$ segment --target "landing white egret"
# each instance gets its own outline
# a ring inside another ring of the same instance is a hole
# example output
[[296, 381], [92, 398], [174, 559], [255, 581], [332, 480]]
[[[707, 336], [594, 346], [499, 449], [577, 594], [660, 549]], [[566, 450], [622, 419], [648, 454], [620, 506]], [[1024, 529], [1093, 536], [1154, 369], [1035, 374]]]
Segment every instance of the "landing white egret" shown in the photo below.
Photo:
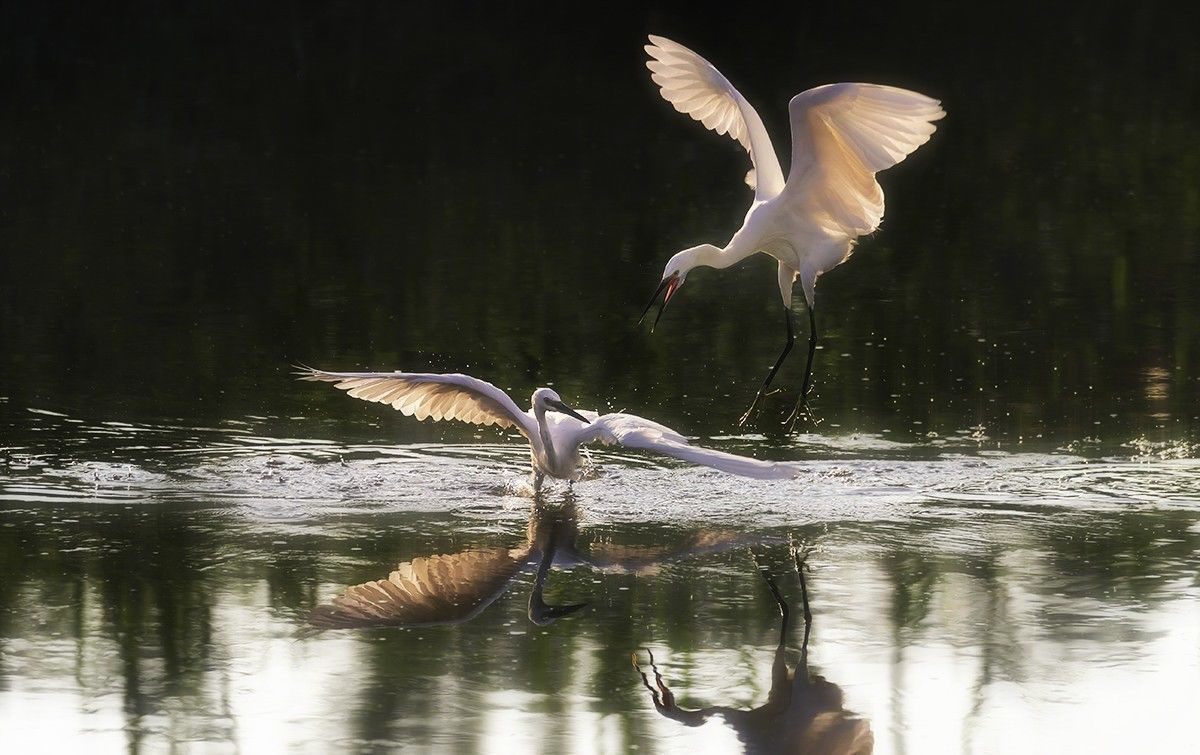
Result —
[[808, 360], [801, 394], [788, 423], [806, 409], [817, 337], [815, 317], [815, 285], [819, 276], [848, 259], [859, 236], [875, 231], [884, 215], [884, 196], [874, 174], [895, 165], [929, 139], [944, 113], [938, 100], [904, 89], [868, 83], [840, 83], [814, 87], [793, 97], [788, 104], [792, 135], [791, 166], [786, 181], [767, 132], [754, 108], [713, 65], [692, 50], [666, 38], [650, 35], [647, 66], [663, 97], [676, 108], [719, 134], [728, 134], [748, 151], [753, 166], [745, 180], [756, 194], [743, 224], [723, 248], [706, 243], [680, 251], [667, 262], [661, 282], [642, 316], [663, 296], [655, 324], [693, 267], [726, 268], [756, 253], [763, 252], [778, 260], [778, 285], [785, 309], [788, 340], [740, 423], [748, 422], [794, 344], [792, 289], [797, 277], [802, 284], [810, 323]]
[[602, 415], [589, 411], [576, 411], [565, 404], [554, 390], [542, 387], [532, 393], [531, 410], [522, 412], [507, 394], [488, 382], [463, 374], [384, 372], [329, 372], [305, 367], [296, 369], [301, 380], [329, 382], [358, 399], [386, 404], [416, 419], [450, 420], [515, 429], [529, 440], [535, 493], [546, 476], [573, 481], [579, 479], [582, 462], [579, 447], [595, 441], [649, 451], [733, 474], [762, 479], [794, 478], [802, 469], [797, 463], [763, 461], [690, 445], [682, 435], [667, 427], [636, 415], [617, 413]]

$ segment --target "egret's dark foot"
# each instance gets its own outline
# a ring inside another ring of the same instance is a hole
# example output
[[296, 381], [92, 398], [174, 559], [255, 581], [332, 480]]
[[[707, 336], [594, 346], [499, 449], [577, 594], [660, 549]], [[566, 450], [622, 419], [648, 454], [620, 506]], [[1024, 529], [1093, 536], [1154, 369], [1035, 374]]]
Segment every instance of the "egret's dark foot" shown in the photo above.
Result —
[[764, 400], [768, 397], [779, 393], [781, 389], [777, 389], [769, 391], [760, 390], [756, 395], [750, 406], [747, 410], [741, 417], [738, 422], [739, 427], [745, 426], [752, 418], [756, 418], [762, 411]]
[[761, 412], [761, 404], [764, 398], [764, 394], [761, 390], [755, 396], [750, 406], [738, 421], [738, 426], [743, 427], [754, 417]]
[[795, 410], [783, 424], [786, 428], [785, 435], [789, 435], [796, 432], [801, 425], [814, 427], [818, 426], [822, 421], [812, 414], [811, 410], [806, 409], [798, 412]]
[[802, 421], [813, 426], [819, 425], [821, 420], [816, 417], [808, 403], [807, 398], [802, 397], [797, 403], [783, 424], [787, 427], [787, 433], [793, 432]]

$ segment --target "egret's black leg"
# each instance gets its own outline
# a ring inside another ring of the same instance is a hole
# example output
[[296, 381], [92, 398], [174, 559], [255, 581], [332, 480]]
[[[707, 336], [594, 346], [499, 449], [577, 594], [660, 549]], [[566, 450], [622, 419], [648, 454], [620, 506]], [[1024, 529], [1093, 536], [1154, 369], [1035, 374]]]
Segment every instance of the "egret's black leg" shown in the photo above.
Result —
[[[757, 393], [749, 408], [739, 420], [739, 426], [744, 426], [758, 408], [768, 389], [780, 367], [790, 352], [794, 344], [795, 337], [792, 319], [792, 312], [790, 308], [785, 307], [785, 321], [787, 332], [787, 340], [783, 349], [767, 376], [763, 384]], [[811, 352], [810, 354], [810, 367], [811, 365]]]
[[812, 382], [813, 365], [818, 336], [815, 318], [815, 308], [811, 305], [807, 305], [810, 327], [809, 344], [805, 375], [799, 399], [795, 407], [785, 422], [791, 429], [802, 414], [806, 416], [811, 420], [813, 416], [807, 400]]

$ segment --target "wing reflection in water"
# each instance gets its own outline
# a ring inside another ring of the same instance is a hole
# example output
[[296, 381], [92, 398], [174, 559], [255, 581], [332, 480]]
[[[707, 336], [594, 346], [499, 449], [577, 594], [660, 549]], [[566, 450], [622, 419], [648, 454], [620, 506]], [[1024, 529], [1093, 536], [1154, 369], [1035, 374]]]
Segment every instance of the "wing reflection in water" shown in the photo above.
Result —
[[643, 547], [596, 542], [581, 551], [577, 546], [579, 509], [572, 495], [558, 505], [551, 505], [539, 496], [534, 499], [524, 541], [511, 547], [475, 548], [453, 554], [430, 555], [402, 563], [385, 578], [351, 586], [329, 603], [315, 607], [308, 616], [309, 623], [321, 629], [377, 627], [417, 627], [461, 623], [473, 619], [505, 593], [515, 576], [527, 570], [537, 569], [528, 604], [528, 619], [542, 627], [583, 608], [587, 603], [549, 604], [544, 599], [545, 582], [553, 566], [566, 567], [584, 565], [605, 571], [646, 572], [667, 561], [722, 550], [764, 540], [722, 530], [701, 531], [680, 545]]
[[810, 671], [808, 664], [808, 644], [812, 621], [803, 564], [793, 549], [792, 553], [799, 582], [805, 626], [799, 661], [795, 667], [789, 670], [785, 658], [791, 611], [771, 573], [760, 565], [759, 569], [778, 606], [781, 617], [780, 635], [772, 666], [770, 690], [765, 704], [749, 710], [720, 706], [691, 709], [680, 707], [650, 653], [649, 658], [654, 680], [653, 684], [634, 656], [634, 665], [660, 714], [688, 726], [700, 726], [716, 715], [733, 729], [748, 753], [804, 753], [808, 755], [866, 755], [874, 750], [874, 738], [869, 722], [844, 708], [843, 694], [839, 686]]
[[320, 628], [397, 627], [414, 627], [461, 623], [474, 618], [503, 594], [517, 574], [533, 566], [537, 568], [533, 591], [529, 599], [529, 618], [535, 624], [544, 625], [581, 608], [586, 604], [549, 605], [543, 599], [544, 584], [563, 536], [574, 537], [577, 516], [573, 503], [560, 508], [550, 507], [539, 498], [534, 501], [524, 542], [511, 547], [477, 548], [453, 554], [421, 557], [402, 563], [386, 578], [349, 587], [330, 603], [318, 606], [309, 614], [309, 622]]

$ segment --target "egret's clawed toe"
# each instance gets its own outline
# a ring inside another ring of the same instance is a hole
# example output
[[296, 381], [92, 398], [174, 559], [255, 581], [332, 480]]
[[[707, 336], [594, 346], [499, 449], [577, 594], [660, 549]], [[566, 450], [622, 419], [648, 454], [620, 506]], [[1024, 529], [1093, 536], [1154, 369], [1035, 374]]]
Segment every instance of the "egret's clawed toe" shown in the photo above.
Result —
[[757, 416], [761, 411], [761, 405], [765, 395], [762, 391], [756, 394], [751, 404], [744, 414], [738, 419], [738, 427], [744, 427], [752, 418]]
[[795, 430], [796, 426], [803, 422], [814, 427], [820, 424], [822, 420], [819, 419], [812, 410], [807, 400], [807, 396], [801, 396], [783, 424], [786, 427], [789, 434]]
[[770, 397], [783, 392], [782, 389], [767, 390], [764, 388], [757, 393], [750, 406], [742, 416], [738, 419], [738, 427], [745, 427], [752, 419], [756, 419], [762, 412], [766, 398]]

